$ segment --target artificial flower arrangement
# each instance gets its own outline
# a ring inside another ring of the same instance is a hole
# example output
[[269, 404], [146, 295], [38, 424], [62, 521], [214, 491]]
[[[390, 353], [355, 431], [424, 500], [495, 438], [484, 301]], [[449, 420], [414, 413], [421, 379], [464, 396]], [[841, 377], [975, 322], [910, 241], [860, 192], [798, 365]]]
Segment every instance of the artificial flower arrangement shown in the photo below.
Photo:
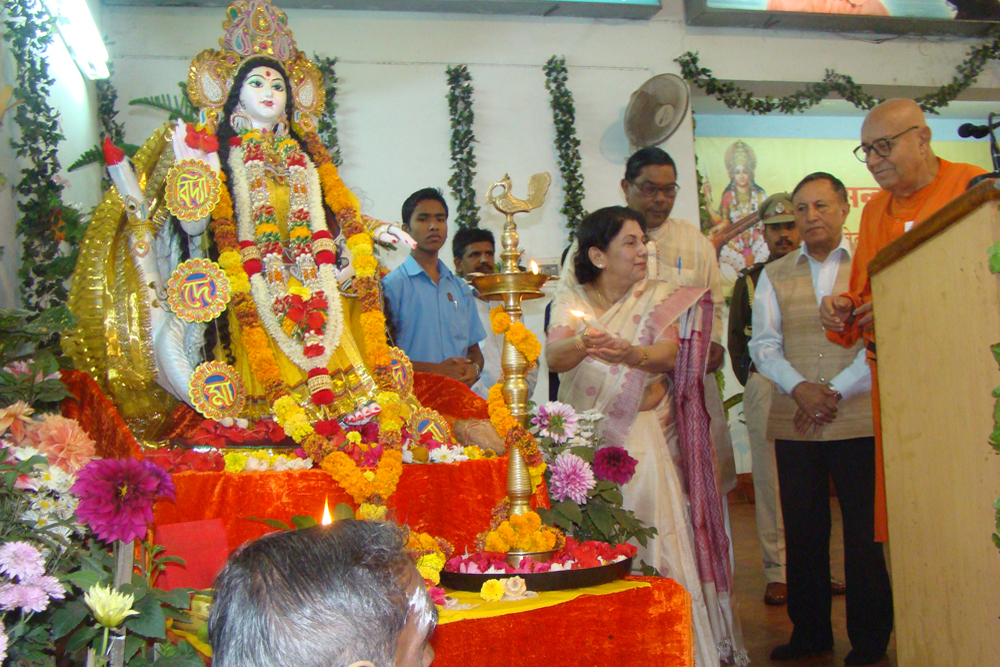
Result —
[[[509, 507], [501, 503], [494, 511], [490, 529], [477, 540], [477, 551], [454, 557], [445, 564], [446, 571], [470, 574], [507, 574], [544, 572], [606, 565], [634, 556], [638, 548], [628, 542], [632, 539], [645, 546], [648, 539], [656, 534], [655, 528], [645, 526], [631, 511], [623, 508], [621, 487], [632, 479], [637, 461], [622, 448], [605, 446], [597, 427], [603, 416], [597, 410], [578, 413], [570, 406], [556, 401], [536, 408], [531, 421], [533, 432], [525, 430], [546, 466], [543, 470], [552, 504], [552, 509], [542, 509], [519, 516], [508, 516]], [[516, 568], [505, 561], [508, 551], [548, 551], [557, 550], [545, 563], [525, 557]]]
[[596, 541], [618, 545], [634, 539], [643, 546], [656, 534], [655, 528], [645, 526], [631, 511], [623, 508], [621, 487], [629, 482], [634, 474], [637, 461], [622, 447], [606, 446], [598, 432], [598, 426], [603, 416], [600, 412], [591, 410], [578, 414], [572, 406], [558, 402], [551, 402], [537, 409], [531, 421], [536, 430], [538, 445], [544, 459], [549, 463], [546, 479], [553, 504], [551, 509], [540, 508], [539, 513], [543, 521], [565, 529], [581, 542]]
[[60, 328], [51, 315], [34, 316], [16, 311], [0, 310], [0, 327], [18, 341], [14, 346], [0, 334], [0, 661], [27, 667], [63, 665], [66, 657], [80, 665], [84, 652], [93, 652], [93, 665], [108, 664], [108, 648], [115, 643], [124, 646], [124, 664], [146, 665], [154, 653], [172, 657], [172, 665], [199, 667], [203, 664], [191, 644], [166, 642], [166, 617], [182, 619], [190, 603], [189, 590], [160, 591], [154, 588], [155, 580], [168, 561], [160, 547], [143, 544], [131, 580], [120, 587], [111, 586], [117, 564], [111, 548], [122, 554], [135, 550], [134, 540], [145, 537], [156, 498], [171, 498], [175, 490], [169, 474], [149, 461], [97, 458], [95, 444], [75, 420], [48, 413], [69, 392], [59, 378], [55, 356], [36, 350], [31, 358], [13, 358], [13, 352], [32, 348]]

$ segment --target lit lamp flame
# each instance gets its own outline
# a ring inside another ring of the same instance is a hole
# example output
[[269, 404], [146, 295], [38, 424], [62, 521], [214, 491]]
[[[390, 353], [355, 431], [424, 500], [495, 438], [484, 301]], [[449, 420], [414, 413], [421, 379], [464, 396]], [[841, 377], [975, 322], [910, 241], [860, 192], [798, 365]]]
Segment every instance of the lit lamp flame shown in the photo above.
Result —
[[575, 317], [581, 319], [584, 325], [599, 331], [605, 331], [605, 329], [583, 311], [571, 309], [569, 312]]
[[539, 271], [537, 263], [533, 260], [530, 263], [531, 272], [536, 275], [540, 272]]
[[327, 498], [324, 504], [324, 508], [320, 524], [324, 526], [332, 524], [332, 518], [329, 507]]

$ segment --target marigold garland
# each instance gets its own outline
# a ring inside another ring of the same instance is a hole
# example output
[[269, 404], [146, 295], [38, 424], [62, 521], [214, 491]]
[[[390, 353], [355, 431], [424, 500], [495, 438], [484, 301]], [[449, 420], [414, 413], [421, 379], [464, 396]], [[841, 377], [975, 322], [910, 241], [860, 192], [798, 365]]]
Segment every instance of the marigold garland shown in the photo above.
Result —
[[543, 525], [538, 514], [534, 512], [528, 512], [521, 515], [513, 515], [501, 522], [497, 529], [489, 532], [485, 539], [484, 550], [495, 553], [507, 553], [512, 550], [528, 552], [548, 551], [558, 547], [562, 533], [557, 529]]
[[536, 362], [542, 349], [537, 337], [521, 322], [513, 322], [509, 315], [504, 311], [503, 306], [497, 306], [490, 310], [491, 327], [495, 335], [503, 334], [506, 342], [510, 342], [520, 353], [524, 355], [529, 364]]
[[[366, 503], [379, 506], [395, 492], [402, 470], [402, 453], [397, 450], [385, 450], [375, 470], [365, 470], [359, 467], [350, 456], [341, 451], [332, 452], [321, 462], [321, 468], [332, 476], [335, 481], [359, 504]], [[382, 502], [369, 502], [376, 497]], [[372, 473], [369, 480], [365, 473]]]

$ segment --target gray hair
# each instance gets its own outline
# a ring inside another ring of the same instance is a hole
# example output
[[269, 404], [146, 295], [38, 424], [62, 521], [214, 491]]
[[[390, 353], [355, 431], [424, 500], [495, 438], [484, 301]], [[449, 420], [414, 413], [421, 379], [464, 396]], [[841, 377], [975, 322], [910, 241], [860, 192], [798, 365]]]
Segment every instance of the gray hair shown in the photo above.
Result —
[[397, 643], [408, 614], [408, 603], [401, 575], [412, 561], [405, 549], [407, 534], [392, 523], [344, 520], [331, 525], [270, 534], [245, 545], [233, 553], [215, 581], [215, 596], [208, 624], [214, 667], [272, 667], [279, 664], [297, 667], [343, 667], [364, 659], [380, 667], [392, 666]]

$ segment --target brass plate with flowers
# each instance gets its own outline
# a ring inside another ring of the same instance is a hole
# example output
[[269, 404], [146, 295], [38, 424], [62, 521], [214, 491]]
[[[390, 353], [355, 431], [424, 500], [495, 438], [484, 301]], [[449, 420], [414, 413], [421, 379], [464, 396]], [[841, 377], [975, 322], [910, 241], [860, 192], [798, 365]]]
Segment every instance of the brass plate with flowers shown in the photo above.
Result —
[[220, 184], [218, 176], [212, 167], [201, 159], [185, 159], [173, 165], [167, 173], [164, 197], [166, 205], [169, 211], [180, 220], [190, 222], [203, 219], [210, 214], [220, 200]]
[[180, 264], [175, 270], [168, 281], [167, 290], [167, 300], [174, 313], [184, 322], [208, 322], [218, 317], [224, 310], [230, 299], [230, 282], [223, 270], [213, 261], [202, 258], [188, 260]]
[[218, 361], [209, 361], [198, 366], [192, 375], [189, 387], [189, 395], [196, 410], [207, 418], [219, 421], [227, 417], [236, 419], [246, 403], [246, 393], [239, 375], [232, 366]]

